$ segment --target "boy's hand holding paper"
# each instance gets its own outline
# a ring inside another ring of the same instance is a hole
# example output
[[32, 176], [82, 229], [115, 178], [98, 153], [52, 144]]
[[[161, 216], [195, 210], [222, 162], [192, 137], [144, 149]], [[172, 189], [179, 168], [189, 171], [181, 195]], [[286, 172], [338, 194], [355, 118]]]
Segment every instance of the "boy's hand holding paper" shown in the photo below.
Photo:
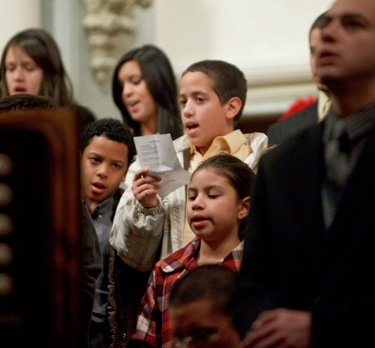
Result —
[[161, 181], [159, 183], [159, 189], [158, 193], [160, 197], [164, 197], [178, 188], [188, 183], [191, 175], [192, 174], [183, 169], [178, 159], [170, 134], [157, 134], [153, 135], [134, 137], [135, 144], [140, 162], [142, 167], [150, 168], [148, 174], [151, 176], [157, 176], [161, 177]]

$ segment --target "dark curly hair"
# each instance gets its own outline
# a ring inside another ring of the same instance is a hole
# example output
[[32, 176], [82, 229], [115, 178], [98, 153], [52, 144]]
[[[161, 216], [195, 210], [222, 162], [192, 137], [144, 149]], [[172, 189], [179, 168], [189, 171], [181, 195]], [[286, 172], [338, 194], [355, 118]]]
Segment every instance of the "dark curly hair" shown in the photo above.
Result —
[[81, 139], [80, 146], [80, 150], [83, 154], [84, 149], [90, 144], [94, 136], [104, 136], [110, 140], [125, 144], [128, 148], [128, 165], [134, 162], [135, 158], [136, 152], [133, 136], [129, 128], [120, 121], [116, 119], [112, 118], [103, 118], [92, 122], [87, 125], [83, 132]]
[[0, 99], [0, 111], [16, 111], [32, 109], [55, 109], [56, 105], [54, 101], [50, 98], [42, 96], [27, 94], [16, 94], [18, 95], [7, 96]]

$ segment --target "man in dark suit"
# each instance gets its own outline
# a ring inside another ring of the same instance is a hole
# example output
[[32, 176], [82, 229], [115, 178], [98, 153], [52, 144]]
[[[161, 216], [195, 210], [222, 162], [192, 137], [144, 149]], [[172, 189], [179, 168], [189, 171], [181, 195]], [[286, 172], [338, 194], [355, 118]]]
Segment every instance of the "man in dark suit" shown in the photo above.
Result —
[[327, 88], [316, 73], [316, 69], [315, 48], [320, 36], [320, 30], [319, 25], [322, 15], [320, 15], [315, 20], [311, 26], [309, 32], [310, 61], [310, 65], [314, 81], [318, 90], [318, 97], [316, 101], [306, 107], [283, 119], [271, 124], [267, 131], [269, 145], [275, 145], [279, 144], [286, 139], [291, 136], [310, 126], [315, 124], [323, 119], [326, 115], [330, 105]]
[[[375, 311], [375, 124], [375, 0], [337, 0], [324, 16], [321, 26], [321, 37], [316, 50], [318, 75], [331, 91], [332, 109], [324, 121], [305, 130], [264, 154], [260, 162], [251, 201], [250, 222], [245, 242], [243, 262], [232, 303], [235, 324], [243, 338], [242, 347], [305, 347], [332, 348], [375, 347], [374, 315]], [[336, 177], [333, 165], [338, 165], [343, 155], [345, 159], [339, 173], [342, 177]], [[334, 136], [340, 128], [344, 129], [337, 141]], [[335, 151], [329, 151], [332, 145], [339, 145]]]

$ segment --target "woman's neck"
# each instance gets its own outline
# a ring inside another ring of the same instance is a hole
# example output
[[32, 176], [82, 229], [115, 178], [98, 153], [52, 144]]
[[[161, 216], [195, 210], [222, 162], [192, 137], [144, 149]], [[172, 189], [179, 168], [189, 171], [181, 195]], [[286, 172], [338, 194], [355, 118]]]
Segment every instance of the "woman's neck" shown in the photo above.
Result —
[[140, 128], [140, 132], [142, 136], [148, 135], [152, 135], [157, 133], [157, 127], [156, 116], [155, 118], [146, 123], [141, 123]]

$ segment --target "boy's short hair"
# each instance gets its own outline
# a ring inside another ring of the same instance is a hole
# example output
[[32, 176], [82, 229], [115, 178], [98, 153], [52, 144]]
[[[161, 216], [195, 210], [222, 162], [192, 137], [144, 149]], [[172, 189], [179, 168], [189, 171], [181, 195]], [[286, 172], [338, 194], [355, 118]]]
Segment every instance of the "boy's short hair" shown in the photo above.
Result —
[[233, 97], [237, 97], [242, 101], [242, 105], [238, 113], [234, 119], [234, 125], [238, 122], [242, 115], [243, 110], [246, 103], [247, 87], [247, 81], [243, 72], [233, 64], [219, 60], [204, 60], [191, 64], [182, 74], [182, 76], [189, 72], [201, 72], [209, 76], [212, 81], [213, 88], [216, 94], [217, 94], [222, 105], [229, 101]]
[[177, 280], [173, 286], [169, 300], [169, 307], [178, 307], [196, 301], [203, 299], [210, 299], [214, 308], [215, 309], [224, 314], [230, 314], [230, 305], [231, 295], [233, 291], [236, 277], [236, 273], [229, 268], [215, 264], [208, 265], [202, 265], [186, 274], [185, 276]]
[[320, 28], [325, 18], [326, 12], [323, 12], [314, 20], [309, 29], [309, 42], [310, 40], [311, 33], [314, 29], [319, 28]]
[[81, 139], [80, 150], [82, 154], [84, 150], [90, 143], [93, 137], [96, 136], [104, 136], [110, 140], [125, 144], [128, 148], [128, 165], [134, 162], [135, 158], [136, 152], [133, 136], [129, 128], [120, 121], [116, 119], [112, 118], [103, 118], [92, 122], [87, 125], [83, 132]]

